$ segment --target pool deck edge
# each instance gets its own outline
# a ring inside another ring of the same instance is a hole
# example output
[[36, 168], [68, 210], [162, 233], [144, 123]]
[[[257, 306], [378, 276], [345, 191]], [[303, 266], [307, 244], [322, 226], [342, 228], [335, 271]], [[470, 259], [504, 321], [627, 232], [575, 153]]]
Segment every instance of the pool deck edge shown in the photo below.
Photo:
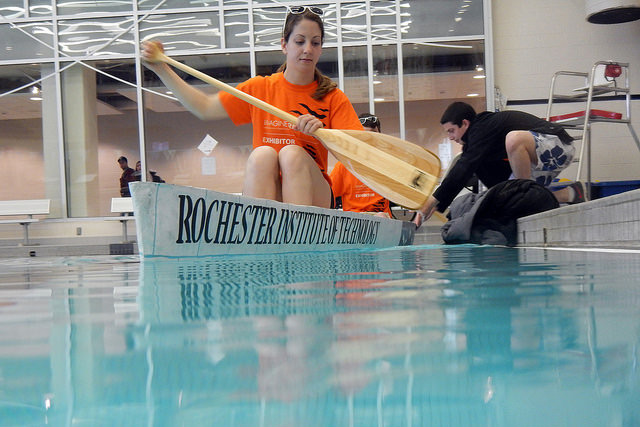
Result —
[[518, 219], [518, 247], [538, 246], [571, 247], [589, 247], [631, 249], [640, 248], [640, 189], [623, 193], [579, 204], [565, 206], [549, 211]]

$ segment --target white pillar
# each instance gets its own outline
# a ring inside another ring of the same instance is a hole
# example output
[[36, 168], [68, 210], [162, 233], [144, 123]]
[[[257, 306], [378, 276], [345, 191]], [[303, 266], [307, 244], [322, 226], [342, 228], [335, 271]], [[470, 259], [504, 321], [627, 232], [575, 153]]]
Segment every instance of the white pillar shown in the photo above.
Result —
[[76, 65], [62, 72], [62, 97], [66, 163], [69, 215], [73, 217], [99, 216], [98, 143], [96, 89], [96, 79], [94, 71], [80, 65]]
[[[41, 93], [42, 99], [42, 129], [45, 197], [51, 200], [50, 207], [50, 217], [63, 217], [62, 191], [60, 166], [61, 168], [60, 156], [62, 152], [58, 126], [58, 100], [55, 77], [50, 77], [42, 80], [41, 85], [42, 89]], [[54, 76], [55, 69], [53, 64], [41, 64], [41, 77]]]

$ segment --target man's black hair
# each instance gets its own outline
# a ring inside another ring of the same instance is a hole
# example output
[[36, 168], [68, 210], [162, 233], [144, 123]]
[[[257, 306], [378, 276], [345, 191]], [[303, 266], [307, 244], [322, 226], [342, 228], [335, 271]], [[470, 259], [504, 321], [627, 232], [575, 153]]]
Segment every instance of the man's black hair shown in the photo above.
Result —
[[474, 108], [470, 105], [464, 102], [454, 102], [447, 107], [440, 120], [440, 124], [444, 124], [450, 122], [455, 125], [462, 126], [462, 121], [465, 119], [471, 121], [475, 118], [476, 114]]

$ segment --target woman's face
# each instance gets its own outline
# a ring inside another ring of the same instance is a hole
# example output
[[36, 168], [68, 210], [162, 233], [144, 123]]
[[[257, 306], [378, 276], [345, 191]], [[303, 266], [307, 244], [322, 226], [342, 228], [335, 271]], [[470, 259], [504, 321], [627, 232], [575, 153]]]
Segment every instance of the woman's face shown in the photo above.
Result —
[[287, 42], [282, 38], [282, 50], [287, 59], [287, 69], [300, 71], [303, 72], [308, 70], [313, 71], [320, 57], [322, 50], [322, 39], [320, 27], [316, 22], [306, 19], [302, 19], [293, 29]]

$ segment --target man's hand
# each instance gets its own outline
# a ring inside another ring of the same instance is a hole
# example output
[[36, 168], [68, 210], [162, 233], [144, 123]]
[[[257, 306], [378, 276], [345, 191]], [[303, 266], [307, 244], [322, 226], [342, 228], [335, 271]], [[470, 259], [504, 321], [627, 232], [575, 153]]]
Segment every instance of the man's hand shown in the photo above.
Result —
[[418, 229], [423, 223], [431, 217], [436, 209], [439, 201], [432, 196], [429, 196], [426, 203], [416, 212], [416, 215], [413, 221]]

